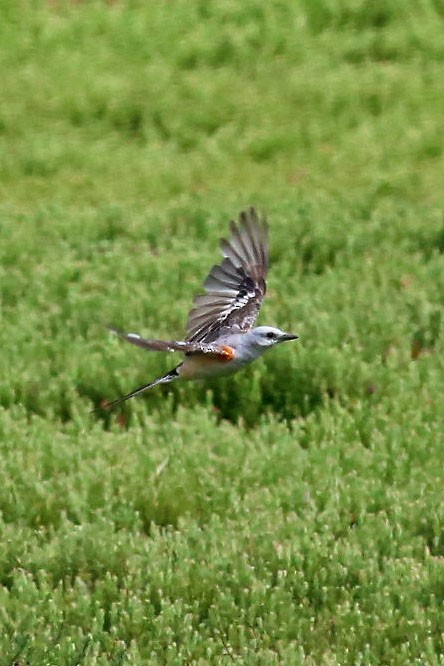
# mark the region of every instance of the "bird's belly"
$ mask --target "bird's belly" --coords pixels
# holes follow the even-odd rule
[[[230,360],[220,359],[213,356],[202,354],[196,354],[186,358],[180,368],[180,376],[184,379],[203,379],[211,377],[222,376],[232,374],[238,370],[244,365],[235,358]]]

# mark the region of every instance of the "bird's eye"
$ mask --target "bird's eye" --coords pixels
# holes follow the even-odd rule
[[[266,335],[267,338],[270,339],[274,339],[275,337],[275,336],[274,332],[268,332]]]

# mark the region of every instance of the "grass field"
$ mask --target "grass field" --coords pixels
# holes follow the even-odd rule
[[[401,666],[444,665],[444,411],[443,128],[444,7],[443,0],[289,0],[114,2],[3,2],[0,25],[2,100],[0,107],[0,448],[0,666],[241,664],[263,666]],[[210,266],[218,259],[217,240],[242,208],[253,204],[269,215],[272,269],[261,321],[300,333],[300,341],[278,348],[241,374],[212,385],[196,383],[160,388],[110,414],[90,410],[171,368],[176,358],[148,354],[112,338],[103,326],[108,322],[148,335],[175,337],[182,335],[188,310]]]

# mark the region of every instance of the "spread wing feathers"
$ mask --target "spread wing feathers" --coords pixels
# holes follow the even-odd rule
[[[170,341],[166,341],[155,339],[146,339],[135,333],[126,333],[112,326],[106,327],[112,332],[128,342],[146,350],[165,352],[181,352],[185,354],[196,353],[212,354],[225,356],[227,352],[219,345],[211,344],[207,344],[200,342]]]
[[[187,342],[212,342],[225,332],[245,332],[252,327],[256,319],[266,291],[266,279],[268,271],[268,228],[265,219],[260,219],[254,207],[240,214],[238,226],[233,220],[230,224],[231,236],[228,240],[223,239],[220,244],[224,260],[213,267],[204,283],[205,293],[197,296],[194,300],[194,307],[189,314],[187,329]]]

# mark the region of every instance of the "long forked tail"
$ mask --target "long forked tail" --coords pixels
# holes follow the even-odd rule
[[[113,408],[119,404],[124,402],[129,399],[146,391],[150,389],[159,384],[169,383],[175,380],[179,377],[178,366],[172,370],[168,373],[134,390],[128,394],[102,405],[91,412],[93,413],[98,411],[101,409],[108,409]]]

